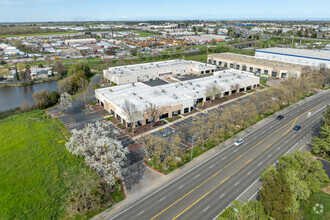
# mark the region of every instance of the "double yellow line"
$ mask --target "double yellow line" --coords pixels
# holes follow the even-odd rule
[[[280,130],[289,124],[293,122],[292,126],[283,134],[280,138],[287,134],[292,128],[298,119],[300,117],[307,112],[308,112],[314,109],[323,104],[325,103],[323,102],[318,105],[308,110],[301,114],[297,117],[281,127],[275,131],[259,142],[254,146],[241,155],[221,169],[193,189],[160,212],[158,214],[151,218],[151,220],[153,220],[170,208],[176,204],[190,194],[207,182],[213,178],[226,168],[246,154],[251,150],[253,149],[261,143]],[[276,141],[269,145],[255,156],[251,159],[229,176],[222,181],[212,189],[205,194],[188,207],[181,212],[176,216],[172,219],[176,219],[179,217],[189,209],[205,197],[217,188],[232,176],[240,170],[258,156],[271,146],[274,143],[278,140],[278,138]]]

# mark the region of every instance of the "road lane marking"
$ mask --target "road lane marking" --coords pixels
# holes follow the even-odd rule
[[[194,177],[195,178],[196,178],[200,176],[200,174],[199,174]]]
[[[163,198],[158,201],[161,201],[163,200],[167,197],[163,197]]]
[[[261,162],[257,165],[259,166],[263,163]]]
[[[250,171],[246,174],[249,175],[251,174],[251,171]]]
[[[240,183],[238,182],[233,185],[235,186],[239,184]]]
[[[224,192],[219,198],[222,198],[225,194]]]
[[[279,147],[276,149],[279,150],[281,148]]]
[[[224,160],[228,157],[226,156],[221,159],[222,160]]]
[[[285,141],[285,143],[288,143],[288,141]]]
[[[224,167],[211,176],[193,189],[183,196],[164,209],[156,215],[150,219],[152,220],[154,219],[173,206],[193,192],[205,183],[216,176],[223,170],[242,157],[261,143],[267,139],[271,136],[279,131],[286,126],[292,123],[292,125],[282,136],[282,137],[288,133],[292,128],[299,117],[300,117],[307,112],[325,103],[323,102],[308,110],[286,124],[276,130],[262,140],[254,146],[232,161]],[[216,186],[211,190],[205,194],[175,217],[173,218],[176,219],[185,212],[210,193],[218,187],[224,182],[241,169],[247,164],[249,163],[255,158],[271,146],[274,143],[272,143],[265,148],[246,163],[241,167],[229,176],[222,181]]]
[[[305,143],[299,150],[299,151],[303,148],[305,147]]]
[[[140,214],[144,213],[144,210],[142,211],[141,212],[137,214],[137,216],[142,215]]]
[[[255,140],[257,137],[256,136],[252,139]]]
[[[237,150],[234,150],[235,153],[238,149],[235,149]]]
[[[272,156],[271,153],[268,157],[268,158]]]
[[[180,189],[185,186],[183,185],[182,185],[177,189]]]
[[[213,168],[215,165],[214,164],[210,166],[209,169]]]
[[[206,207],[203,211],[204,213],[209,207],[210,206]]]

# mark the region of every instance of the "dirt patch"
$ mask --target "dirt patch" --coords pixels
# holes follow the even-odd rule
[[[326,193],[329,194],[330,194],[330,183],[328,186],[320,189],[321,191]]]

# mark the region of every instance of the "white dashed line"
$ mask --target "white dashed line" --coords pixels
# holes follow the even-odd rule
[[[141,212],[137,214],[137,216],[142,215],[140,214],[144,213],[144,210],[142,211]]]
[[[279,147],[276,149],[279,150],[281,148]]]
[[[239,184],[239,182],[238,182],[234,184],[235,186]]]
[[[258,137],[254,137],[253,140],[254,140]]]
[[[268,158],[272,156],[271,153],[268,157]]]
[[[210,166],[209,169],[213,168],[214,166],[214,164]]]
[[[224,160],[228,157],[224,157],[220,160]]]
[[[200,174],[199,174],[194,177],[195,178],[196,178],[200,176]]]
[[[237,149],[233,152],[235,152],[239,149]]]
[[[261,162],[257,165],[259,166],[263,163]]]
[[[226,193],[222,194],[219,198],[222,198],[225,194]]]
[[[204,212],[210,207],[206,207],[203,211]]]
[[[251,171],[250,171],[246,174],[249,175],[251,174]]]
[[[181,189],[184,185],[182,185],[177,189]]]
[[[163,197],[163,198],[158,201],[161,201],[163,200],[167,197]]]
[[[299,150],[299,151],[306,146],[304,144]]]

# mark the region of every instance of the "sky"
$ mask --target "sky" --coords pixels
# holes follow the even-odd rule
[[[140,20],[190,20],[194,19],[201,20],[220,20],[231,19],[235,20],[239,19],[264,20],[270,19],[293,20],[297,19],[326,20],[330,20],[330,0],[316,0],[312,1],[302,0],[114,0],[16,0],[0,0],[0,22],[35,22],[58,21],[103,21]]]

